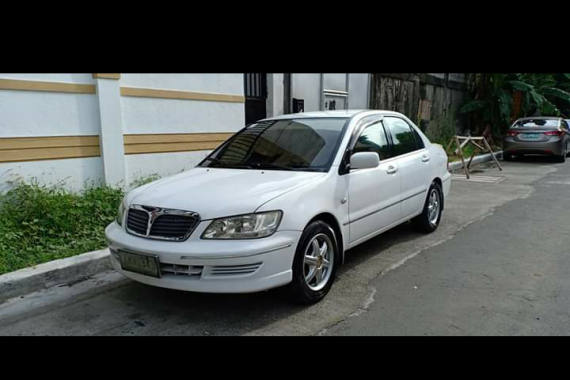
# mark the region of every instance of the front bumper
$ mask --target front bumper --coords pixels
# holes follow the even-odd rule
[[[503,145],[503,151],[507,153],[514,154],[528,154],[551,155],[562,155],[564,150],[563,149],[562,142],[560,138],[555,138],[545,142],[522,142],[516,141],[512,138],[505,138]]]
[[[118,272],[136,281],[153,286],[179,290],[209,293],[251,293],[265,290],[288,284],[292,279],[292,265],[296,247],[301,235],[300,231],[279,231],[267,238],[246,240],[204,240],[199,238],[199,228],[194,232],[193,237],[184,242],[173,242],[153,240],[130,235],[116,222],[106,228],[106,236],[111,253],[111,263]],[[118,252],[119,250],[157,255],[161,266],[161,278],[156,278],[123,270],[119,261]]]

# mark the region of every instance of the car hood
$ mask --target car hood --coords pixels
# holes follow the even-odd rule
[[[202,220],[252,213],[263,204],[294,189],[324,177],[326,173],[312,172],[228,169],[215,168],[195,168],[186,172],[154,182],[132,191],[127,195],[127,203],[165,208],[186,210],[196,212],[200,215]]]

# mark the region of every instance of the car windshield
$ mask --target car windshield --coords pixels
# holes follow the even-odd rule
[[[259,122],[249,126],[237,134],[221,146],[202,162],[199,166],[204,167],[251,169],[313,171],[329,171],[345,131],[348,119],[344,118],[303,118],[295,119],[265,121]]]
[[[523,119],[525,120],[520,120],[516,122],[513,126],[513,128],[557,128],[559,125],[559,119]]]

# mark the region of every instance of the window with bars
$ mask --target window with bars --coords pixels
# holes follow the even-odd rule
[[[267,75],[264,73],[246,73],[244,76],[244,81],[245,95],[246,99],[255,100],[267,99]]]

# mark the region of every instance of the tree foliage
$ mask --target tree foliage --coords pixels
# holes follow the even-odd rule
[[[490,125],[495,133],[501,133],[517,118],[527,116],[557,116],[570,117],[570,73],[473,73],[469,75],[468,84],[473,97],[460,108],[460,112],[471,115],[472,126],[478,130],[482,130],[485,125]]]

